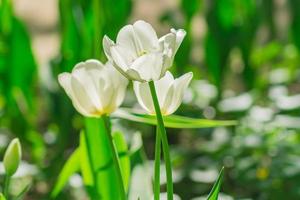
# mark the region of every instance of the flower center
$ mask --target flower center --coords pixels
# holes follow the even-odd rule
[[[99,116],[99,118],[102,114],[103,116],[103,111],[98,110],[94,110],[91,114],[94,116]]]

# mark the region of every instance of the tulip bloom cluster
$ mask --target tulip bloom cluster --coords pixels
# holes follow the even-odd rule
[[[168,69],[172,66],[175,55],[186,34],[184,30],[179,30],[171,29],[171,32],[159,38],[150,24],[143,21],[138,21],[131,25],[125,25],[119,32],[115,42],[105,35],[103,41],[103,46],[104,52],[108,59],[107,63],[103,65],[100,61],[94,60],[87,60],[76,65],[71,73],[63,73],[59,75],[59,82],[71,100],[76,110],[83,115],[87,117],[94,117],[99,118],[105,115],[106,116],[115,111],[123,102],[128,83],[128,79],[134,81],[134,89],[138,102],[149,114],[157,116],[157,125],[158,127],[156,145],[157,154],[160,154],[160,147],[162,143],[164,156],[166,164],[168,200],[173,200],[172,172],[166,132],[163,120],[162,115],[169,115],[175,112],[181,103],[185,89],[188,87],[193,75],[191,72],[175,79]],[[159,198],[159,166],[160,155],[156,155],[155,166],[155,200]],[[111,151],[116,151],[112,147]],[[117,161],[114,165],[118,165]],[[123,199],[126,199],[125,194]]]

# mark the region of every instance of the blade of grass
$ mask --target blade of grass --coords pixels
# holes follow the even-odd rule
[[[212,189],[207,198],[207,200],[218,200],[218,197],[221,186],[223,180],[224,172],[224,167],[223,167],[220,172],[218,178],[215,183]]]
[[[58,179],[51,194],[51,197],[55,198],[62,190],[65,185],[68,181],[69,179],[72,175],[80,170],[80,150],[78,147],[71,155],[63,167],[63,168],[58,177]]]

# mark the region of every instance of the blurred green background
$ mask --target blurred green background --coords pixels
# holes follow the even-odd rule
[[[57,75],[62,72],[71,70],[77,62],[90,58],[97,58],[105,62],[101,41],[104,33],[114,39],[121,27],[140,18],[151,23],[160,36],[168,32],[171,27],[183,28],[187,31],[187,35],[176,56],[172,71],[177,77],[186,72],[193,71],[194,77],[191,86],[186,92],[183,104],[176,113],[181,115],[209,119],[238,119],[238,125],[230,128],[168,130],[174,169],[175,191],[182,200],[199,200],[208,193],[221,167],[225,165],[225,175],[220,199],[226,200],[237,199],[290,199],[300,199],[300,53],[300,0],[126,0],[0,0],[0,149],[1,159],[8,142],[14,137],[19,137],[23,145],[24,160],[13,185],[14,191],[20,190],[29,182],[33,183],[26,199],[50,199],[49,195],[64,163],[79,141],[79,132],[83,125],[82,118],[73,108],[70,101],[57,83]],[[149,160],[153,160],[153,152],[155,127],[121,120],[114,120],[114,125],[124,132],[130,146],[134,133],[139,131],[142,135],[146,153]],[[86,199],[80,176],[76,175],[71,178],[68,185],[58,199]],[[139,108],[130,86],[124,106]],[[0,171],[3,177],[3,168],[0,164]]]

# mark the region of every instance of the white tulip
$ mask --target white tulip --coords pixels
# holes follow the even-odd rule
[[[159,39],[155,31],[149,23],[140,20],[131,25],[126,25],[120,30],[117,36],[116,43],[106,36],[103,39],[103,45],[104,51],[107,57],[120,72],[129,79],[142,82],[146,82],[159,79],[164,76],[168,68],[172,66],[174,57],[186,33],[184,30],[177,30],[171,29],[171,33],[164,36]]]
[[[85,116],[92,117],[98,117],[104,114],[110,114],[118,108],[123,101],[125,96],[126,89],[128,84],[128,80],[123,77],[119,72],[112,67],[110,62],[107,62],[105,65],[97,60],[90,59],[84,62],[79,62],[74,68],[71,73],[63,73],[59,75],[58,79],[60,84],[64,89],[67,94],[71,99],[74,106],[78,112]]]
[[[184,92],[188,86],[193,76],[192,72],[187,73],[176,79],[175,80],[173,76],[168,70],[164,77],[159,80],[154,82],[159,103],[162,115],[169,115],[173,113],[177,110],[181,103],[183,98]],[[155,114],[155,110],[152,99],[151,94],[148,83],[143,83],[136,81],[134,83],[134,91],[136,95],[138,101],[141,106],[150,114]]]

